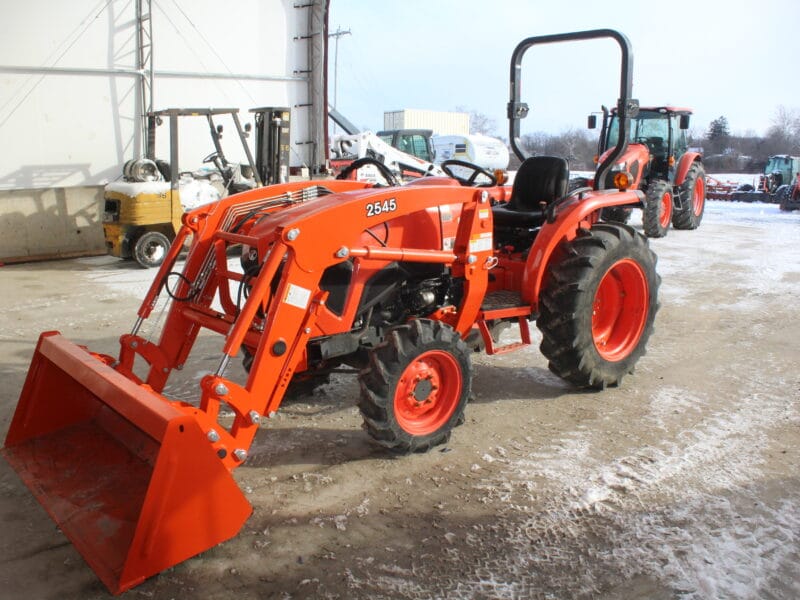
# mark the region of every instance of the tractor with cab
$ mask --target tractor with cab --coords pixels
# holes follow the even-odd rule
[[[636,107],[631,112],[630,128],[626,133],[628,137],[627,150],[604,176],[595,175],[595,185],[601,189],[612,189],[616,187],[642,190],[645,195],[643,200],[634,206],[614,208],[604,212],[603,216],[607,221],[628,223],[633,207],[642,208],[643,230],[648,237],[665,237],[671,224],[675,229],[696,229],[701,223],[705,207],[706,193],[705,171],[700,153],[689,149],[686,135],[692,110],[669,106]],[[601,162],[616,145],[621,134],[620,117],[616,108],[608,109],[603,106],[601,131],[598,146],[598,155]],[[588,125],[590,129],[596,128],[597,119],[595,114],[589,116]]]

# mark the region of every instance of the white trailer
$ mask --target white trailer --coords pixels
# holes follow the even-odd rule
[[[480,134],[472,134],[468,135],[460,135],[432,136],[435,153],[435,163],[439,164],[443,161],[453,159],[467,161],[488,170],[501,169],[507,169],[509,162],[509,150],[501,140]]]

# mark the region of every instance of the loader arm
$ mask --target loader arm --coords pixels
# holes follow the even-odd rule
[[[156,392],[161,392],[172,369],[182,367],[199,332],[205,328],[226,336],[217,371],[202,380],[199,410],[191,404],[178,409],[194,415],[226,469],[234,469],[244,461],[261,417],[277,410],[292,376],[303,361],[308,340],[323,333],[315,324],[320,316],[328,314],[319,281],[325,269],[352,258],[361,265],[399,261],[440,263],[450,268],[453,276],[465,280],[461,305],[446,312],[444,319],[465,337],[474,322],[487,286],[489,258],[492,254],[492,223],[488,192],[457,186],[412,186],[400,188],[368,188],[358,182],[325,182],[325,194],[307,183],[278,186],[253,191],[223,200],[209,209],[199,209],[185,216],[185,227],[195,236],[182,273],[174,272],[174,256],[163,265],[140,310],[137,328],[148,315],[167,280],[178,283],[159,343],[149,343],[135,333],[122,337],[118,370],[132,378],[133,364],[138,355],[151,365],[146,383]],[[442,205],[463,205],[453,250],[357,245],[365,229]],[[241,307],[234,304],[235,288],[243,284],[243,274],[229,270],[226,260],[227,247],[239,243],[254,249],[263,262],[257,278],[247,282],[251,287],[247,300]],[[243,344],[256,349],[247,383],[240,385],[224,377],[228,362],[238,354]],[[222,406],[235,414],[232,426],[226,428],[218,421]],[[211,308],[215,299],[223,310]],[[336,232],[331,233],[331,222],[337,223]],[[348,331],[353,323],[344,323]]]

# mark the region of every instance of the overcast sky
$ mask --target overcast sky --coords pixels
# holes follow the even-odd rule
[[[713,119],[725,115],[733,133],[766,133],[779,105],[800,111],[800,76],[796,73],[800,50],[800,3],[796,0],[729,1],[677,0],[660,4],[636,2],[595,2],[588,0],[414,0],[395,1],[330,0],[330,32],[349,29],[351,34],[338,38],[337,108],[359,127],[382,129],[384,111],[412,108],[453,111],[459,106],[485,114],[496,122],[496,135],[508,137],[507,109],[510,54],[520,40],[532,36],[600,28],[618,29],[631,40],[634,59],[633,95],[642,105],[669,104],[694,108],[692,130],[701,135]],[[604,40],[529,49],[523,64],[522,100],[531,105],[531,113],[522,123],[522,132],[545,131],[556,133],[571,127],[585,127],[586,115],[603,105],[613,105],[619,93],[619,51],[614,41]],[[333,103],[335,39],[330,39],[329,94]]]

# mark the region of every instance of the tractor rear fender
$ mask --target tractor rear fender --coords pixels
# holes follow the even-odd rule
[[[679,186],[683,183],[692,164],[696,161],[701,162],[701,155],[696,152],[686,152],[680,159],[676,170],[675,179],[673,185],[675,186]]]
[[[555,212],[555,219],[553,223],[546,223],[536,238],[528,256],[523,274],[521,295],[524,302],[531,305],[534,313],[538,311],[538,303],[543,282],[553,256],[561,242],[574,239],[580,229],[588,229],[598,220],[600,209],[616,206],[636,204],[642,202],[644,194],[637,190],[622,191],[614,190],[601,190],[578,194],[559,205]]]

